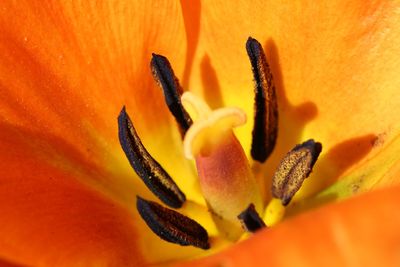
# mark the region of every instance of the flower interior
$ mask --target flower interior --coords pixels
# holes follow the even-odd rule
[[[247,41],[246,48],[250,60],[255,83],[254,114],[254,125],[252,133],[251,159],[246,158],[246,154],[234,133],[234,128],[245,124],[247,120],[245,112],[238,107],[225,107],[212,110],[205,101],[190,92],[184,92],[166,57],[154,53],[151,62],[151,70],[156,81],[163,90],[166,104],[174,117],[182,137],[182,148],[187,160],[194,160],[198,175],[200,187],[209,212],[218,231],[219,238],[233,242],[240,240],[261,229],[275,226],[283,218],[286,207],[292,203],[292,199],[302,186],[304,180],[309,176],[322,148],[320,143],[310,139],[300,144],[293,144],[293,149],[283,157],[272,179],[271,198],[266,200],[265,190],[256,178],[255,169],[251,167],[251,163],[264,164],[273,151],[278,135],[278,103],[272,75],[263,49],[258,41],[250,37]],[[178,187],[174,180],[150,154],[143,145],[124,106],[118,118],[120,144],[135,172],[163,205],[137,196],[137,210],[150,229],[163,240],[184,246],[192,246],[202,249],[208,249],[214,245],[208,234],[207,229],[197,222],[179,212],[186,201],[185,190]]]

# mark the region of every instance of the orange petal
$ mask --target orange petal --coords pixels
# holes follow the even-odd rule
[[[0,266],[3,267],[23,267],[23,265],[17,264],[13,262],[8,261],[3,259],[0,259]]]
[[[83,1],[71,3],[48,3],[44,4],[40,1],[20,1],[16,3],[6,3],[0,13],[1,24],[13,26],[0,28],[2,37],[0,47],[2,53],[1,64],[1,115],[21,125],[40,128],[66,135],[62,130],[71,126],[77,126],[76,120],[85,115],[86,119],[109,134],[114,135],[114,121],[119,109],[125,104],[135,113],[140,111],[144,115],[136,115],[142,129],[158,127],[168,117],[163,100],[161,91],[152,80],[149,64],[152,51],[166,54],[171,59],[177,72],[182,72],[183,56],[181,51],[185,51],[183,24],[180,6],[172,1],[167,1],[162,4],[139,1],[124,3],[117,1],[94,5]],[[176,17],[173,23],[167,18]]]
[[[2,238],[0,242],[0,257],[9,261],[31,266],[69,266],[78,264],[82,265],[115,266],[128,266],[143,263],[143,258],[137,244],[138,235],[134,225],[134,218],[130,212],[115,202],[110,200],[107,196],[82,183],[82,180],[91,180],[86,176],[103,174],[94,168],[90,174],[79,170],[64,169],[56,165],[56,158],[52,163],[44,161],[40,158],[53,150],[49,143],[40,143],[36,136],[28,131],[9,126],[1,125],[0,130],[0,152],[0,181],[0,234]],[[35,151],[31,146],[35,146],[40,152]],[[57,152],[53,151],[53,156],[57,158]]]
[[[400,198],[400,186],[376,191],[339,203],[330,205],[318,210],[312,211],[287,221],[274,228],[264,230],[245,241],[217,255],[178,266],[295,266],[397,266],[399,261],[400,239],[400,233],[398,229],[400,222],[400,216],[397,211]]]
[[[125,189],[135,175],[124,157],[118,142],[116,118],[122,106],[126,105],[144,144],[153,155],[168,170],[177,168],[177,175],[190,177],[191,172],[189,163],[181,164],[184,153],[175,149],[181,142],[178,131],[172,128],[174,122],[165,105],[162,93],[153,80],[149,64],[152,52],[162,53],[169,57],[177,74],[181,73],[184,64],[185,34],[180,5],[174,1],[166,1],[161,4],[144,1],[123,2],[117,1],[95,4],[84,1],[77,1],[73,3],[32,1],[6,2],[0,12],[0,36],[0,49],[2,56],[0,60],[0,120],[31,131],[44,133],[61,138],[66,144],[74,147],[87,161],[96,166],[105,167],[116,177],[114,181],[105,181],[106,187],[122,201],[132,203],[134,196],[128,197]],[[184,186],[193,187],[194,178],[181,179]]]

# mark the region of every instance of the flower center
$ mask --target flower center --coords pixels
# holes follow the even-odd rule
[[[196,162],[200,186],[210,212],[221,236],[232,241],[237,241],[244,232],[254,232],[266,226],[271,227],[282,219],[285,209],[310,173],[322,149],[321,144],[311,139],[294,147],[282,160],[272,179],[272,199],[265,210],[260,189],[250,167],[246,154],[233,132],[233,128],[246,123],[246,115],[240,108],[228,107],[213,110],[202,100],[189,92],[184,93],[167,59],[162,56],[153,54],[151,65],[153,75],[156,81],[163,90],[166,103],[171,113],[175,118],[183,137],[183,149],[187,158]],[[274,149],[278,132],[278,111],[276,95],[272,75],[263,50],[259,42],[250,37],[245,45],[252,67],[255,84],[254,126],[252,134],[251,157],[256,161],[264,163]],[[154,194],[166,205],[176,209],[182,207],[187,198],[171,177],[143,146],[124,107],[118,118],[120,143],[131,165],[137,174]],[[210,247],[207,231],[200,224],[176,211],[137,196],[137,208],[140,215],[154,233],[166,241],[182,245],[189,245],[205,249]]]

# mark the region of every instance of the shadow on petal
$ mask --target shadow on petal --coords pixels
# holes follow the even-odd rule
[[[279,116],[278,137],[276,146],[270,158],[267,160],[266,164],[261,165],[255,162],[254,162],[252,167],[257,176],[261,188],[267,188],[265,191],[265,197],[266,199],[270,198],[270,190],[267,189],[271,187],[271,180],[276,169],[283,156],[301,141],[304,127],[313,119],[317,116],[318,112],[317,106],[312,102],[306,102],[295,106],[290,103],[287,97],[279,60],[279,56],[276,44],[272,39],[269,39],[265,45],[266,56],[272,72],[277,94],[278,102]]]
[[[186,88],[188,87],[189,80],[192,68],[193,61],[194,57],[197,47],[199,38],[200,26],[201,0],[194,0],[190,1],[180,0],[183,17],[186,34],[187,45],[185,66],[184,71],[182,82],[183,87]]]
[[[326,204],[327,202],[334,201],[337,197],[337,193],[332,193],[313,198],[309,198],[312,196],[323,190],[325,188],[335,183],[349,168],[362,160],[373,148],[377,135],[372,134],[362,136],[346,140],[334,146],[318,160],[312,175],[304,182],[303,186],[299,192],[298,199],[303,199],[293,205],[289,210],[287,214],[289,215],[308,209],[317,207]],[[357,194],[357,187],[353,183],[353,193]]]
[[[368,154],[372,149],[374,145],[374,141],[378,137],[374,134],[369,134],[362,136],[353,138],[342,142],[336,145],[329,150],[321,160],[319,163],[319,167],[316,168],[316,172],[320,172],[322,170],[330,170],[330,173],[322,174],[325,178],[325,183],[328,185],[336,181],[340,175],[344,173],[347,169],[358,162]]]
[[[23,267],[27,265],[23,265],[12,262],[4,259],[0,259],[0,266],[3,267]]]
[[[342,142],[334,146],[319,159],[314,170],[314,175],[307,180],[304,185],[304,193],[307,195],[311,195],[318,192],[337,181],[340,176],[348,169],[364,158],[373,148],[374,140],[376,140],[376,135],[372,134],[368,134],[360,137],[356,137]]]
[[[204,97],[206,101],[212,109],[220,108],[224,106],[221,89],[216,72],[214,68],[208,55],[206,53],[202,59],[200,67],[202,84],[204,92]]]

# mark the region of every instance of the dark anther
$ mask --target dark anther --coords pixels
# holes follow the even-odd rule
[[[272,74],[262,47],[258,41],[250,37],[249,37],[246,44],[246,48],[252,67],[253,74],[255,82],[255,110],[254,125],[252,133],[252,138],[251,155],[253,159],[262,163],[267,159],[274,149],[277,137],[278,125],[278,112],[276,94]]]
[[[297,145],[283,158],[274,175],[272,181],[272,194],[275,198],[279,198],[285,206],[288,204],[294,195],[300,188],[303,182],[309,175],[322,149],[322,144],[311,139],[301,144]]]
[[[190,245],[204,249],[209,249],[210,247],[208,240],[208,233],[202,226],[195,221],[173,210],[164,207],[154,202],[145,200],[138,196],[136,205],[139,213],[143,219],[154,233],[164,240],[169,242],[186,246]]]
[[[120,143],[132,167],[133,167],[137,174],[144,182],[151,191],[162,201],[167,205],[174,208],[180,208],[186,199],[184,195],[169,175],[154,158],[150,155],[141,142],[125,109],[124,106],[118,117],[119,135]]]
[[[245,231],[254,233],[258,230],[263,228],[267,226],[265,224],[264,222],[260,217],[256,210],[255,209],[254,204],[250,204],[243,212],[238,215],[238,219],[239,219]]]
[[[183,134],[183,136],[192,124],[192,120],[187,112],[184,108],[181,102],[180,98],[183,92],[178,80],[175,75],[169,62],[167,58],[163,56],[152,53],[151,68],[153,76],[156,81],[163,90],[165,98],[166,103],[170,111],[175,118]]]

